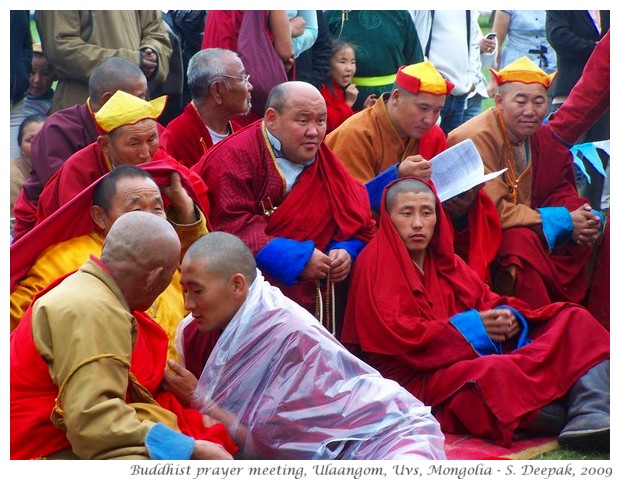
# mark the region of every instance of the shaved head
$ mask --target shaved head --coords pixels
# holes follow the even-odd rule
[[[256,277],[256,264],[254,256],[248,246],[240,239],[236,236],[225,232],[212,232],[196,240],[187,251],[185,255],[185,260],[204,260],[206,269],[210,274],[219,278],[227,279],[236,273],[241,273],[247,280],[250,285]]]
[[[108,269],[121,290],[131,310],[146,310],[159,295],[166,289],[178,267],[181,248],[179,238],[173,227],[164,219],[151,213],[139,211],[133,211],[121,215],[113,224],[105,239],[100,260]]]

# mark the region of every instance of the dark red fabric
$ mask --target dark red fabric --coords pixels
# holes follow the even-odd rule
[[[414,265],[386,210],[384,193],[380,226],[376,236],[360,254],[354,267],[342,335],[342,342],[363,351],[365,359],[384,375],[397,381],[425,403],[431,406],[444,431],[454,433],[468,431],[477,436],[489,436],[502,445],[509,445],[515,429],[531,422],[538,409],[565,394],[575,381],[592,366],[609,357],[609,334],[584,308],[566,303],[555,303],[534,311],[517,298],[497,296],[454,252],[447,219],[441,207],[437,207],[437,226],[426,256],[423,275]],[[449,321],[453,315],[472,309],[483,311],[505,303],[519,310],[528,321],[533,342],[515,351],[507,344],[502,355],[479,356],[467,341]]]
[[[37,258],[46,248],[74,237],[87,234],[93,231],[96,227],[90,215],[94,189],[102,177],[99,177],[51,215],[40,223],[23,237],[11,244],[10,251],[10,288],[12,292],[16,285],[29,271]],[[207,192],[203,180],[195,173],[190,171],[178,163],[164,160],[159,160],[140,165],[140,167],[150,173],[160,188],[170,185],[170,174],[175,171],[180,173],[182,184],[192,199],[202,208],[206,217],[209,211]]]
[[[498,252],[502,241],[502,232],[501,223],[494,204],[486,192],[481,189],[468,210],[468,224],[463,229],[455,229],[448,215],[447,217],[449,226],[453,234],[455,253],[461,257],[478,275],[481,280],[490,285],[492,280],[490,267]]]
[[[240,26],[243,18],[244,10],[209,10],[207,15],[201,49],[212,48],[216,47],[229,49],[236,52]]]
[[[185,108],[183,112],[169,123],[166,128],[160,139],[161,145],[173,158],[186,167],[189,168],[199,161],[209,148],[213,147],[213,142],[210,133],[198,113],[194,105],[190,103]],[[228,124],[232,132],[237,131],[240,127],[236,122],[232,121]]]
[[[58,392],[58,386],[53,384],[46,364],[37,350],[32,337],[32,304],[24,315],[21,322],[11,335],[11,389],[10,393],[11,403],[11,459],[32,459],[49,455],[71,447],[64,431],[57,429],[49,420]],[[183,407],[171,393],[159,389],[166,364],[168,338],[164,330],[146,314],[141,312],[134,312],[138,329],[137,341],[132,354],[130,371],[134,374],[141,385],[148,389],[161,406],[176,414],[181,432],[194,438],[207,440],[220,444],[233,455],[238,449],[223,426],[219,424],[214,427],[204,427],[202,416],[199,412]],[[60,283],[67,274],[51,284],[36,296],[35,301]],[[127,401],[133,401],[129,391]]]
[[[72,154],[96,141],[98,135],[94,120],[86,103],[64,109],[56,112],[46,119],[41,130],[33,141],[31,158],[32,166],[31,176],[27,179],[14,207],[15,223],[13,235],[16,241],[36,225],[36,206],[41,192],[45,184],[50,178]]]
[[[39,223],[98,179],[110,171],[106,161],[97,143],[93,143],[71,156],[49,180],[40,196],[37,211],[37,223]],[[189,179],[200,200],[198,204],[205,214],[208,215],[208,204],[206,200],[206,185],[197,177],[190,173],[188,169],[180,164],[160,147],[156,152],[151,161],[165,162],[174,167],[180,172],[184,172],[185,176]]]
[[[355,113],[352,108],[347,104],[344,92],[342,88],[330,81],[330,85],[323,84],[320,91],[326,103],[327,111],[327,133],[329,133],[335,129],[344,122],[344,121]]]
[[[589,130],[604,112],[609,109],[610,103],[610,32],[608,31],[597,43],[585,66],[581,77],[571,90],[567,99],[558,110],[549,118],[549,125],[554,132],[567,143],[572,144],[576,143],[581,135]]]
[[[214,230],[221,230],[237,235],[249,245],[255,255],[277,236],[300,241],[313,240],[317,249],[324,251],[331,241],[342,241],[354,238],[367,242],[372,238],[374,227],[366,191],[345,169],[329,148],[322,143],[314,163],[305,169],[288,195],[284,197],[284,184],[265,139],[262,122],[258,121],[214,146],[192,169],[200,175],[209,186],[209,196],[212,212],[210,219]],[[288,288],[271,278],[270,282],[281,288],[286,295],[307,307],[314,305],[315,281],[301,281]],[[279,208],[270,216],[264,216],[261,202],[268,207],[272,205]]]
[[[546,242],[542,242],[537,233],[529,227],[517,227],[503,230],[502,244],[497,256],[497,263],[506,268],[513,264],[517,269],[514,296],[522,299],[535,308],[543,306],[555,301],[567,301],[575,303],[582,303],[586,296],[588,284],[588,265],[594,248],[578,246],[570,240],[556,247],[552,253],[548,253]],[[572,211],[587,203],[587,199],[579,197],[575,184],[572,153],[556,139],[548,126],[543,126],[531,137],[532,179],[531,208],[563,206]]]
[[[607,220],[603,234],[602,239],[598,248],[596,261],[594,267],[588,300],[588,308],[595,318],[609,331],[610,329],[610,213],[608,213]]]
[[[221,334],[221,331],[203,332],[198,329],[198,323],[193,319],[183,330],[183,337],[182,339],[184,352],[189,352],[184,359],[185,366],[196,378],[200,378],[204,367]]]

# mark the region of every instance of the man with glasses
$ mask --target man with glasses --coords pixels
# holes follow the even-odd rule
[[[232,118],[247,114],[251,106],[251,95],[252,87],[242,61],[235,52],[226,49],[210,48],[198,52],[190,60],[187,73],[189,88],[193,99],[185,108],[183,113],[169,123],[162,137],[162,146],[178,161],[188,167],[197,163],[207,150],[240,127]]]

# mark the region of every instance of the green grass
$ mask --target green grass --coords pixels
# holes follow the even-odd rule
[[[585,454],[585,453],[568,450],[560,449],[549,451],[533,458],[533,460],[610,460],[610,453],[591,453]]]

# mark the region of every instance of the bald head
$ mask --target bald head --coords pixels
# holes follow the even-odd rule
[[[125,59],[117,57],[112,57],[103,61],[92,74],[89,80],[89,96],[91,101],[91,105],[94,111],[98,111],[108,98],[112,96],[116,91],[120,90],[145,99],[148,91],[147,80],[139,66]]]
[[[292,99],[296,98],[301,95],[305,98],[312,99],[319,101],[324,100],[318,89],[309,83],[301,81],[290,81],[279,84],[272,89],[266,103],[266,108],[272,108],[281,114]]]
[[[184,262],[198,260],[204,261],[205,269],[208,270],[209,274],[222,279],[227,279],[237,273],[241,273],[250,285],[256,277],[256,264],[254,256],[249,248],[241,239],[234,235],[224,232],[213,232],[200,238],[193,243],[187,251],[184,258]]]
[[[178,265],[180,253],[180,241],[173,227],[164,219],[148,212],[134,211],[120,216],[114,223],[107,234],[102,251],[101,260],[120,287],[131,309],[146,310],[168,285]]]

